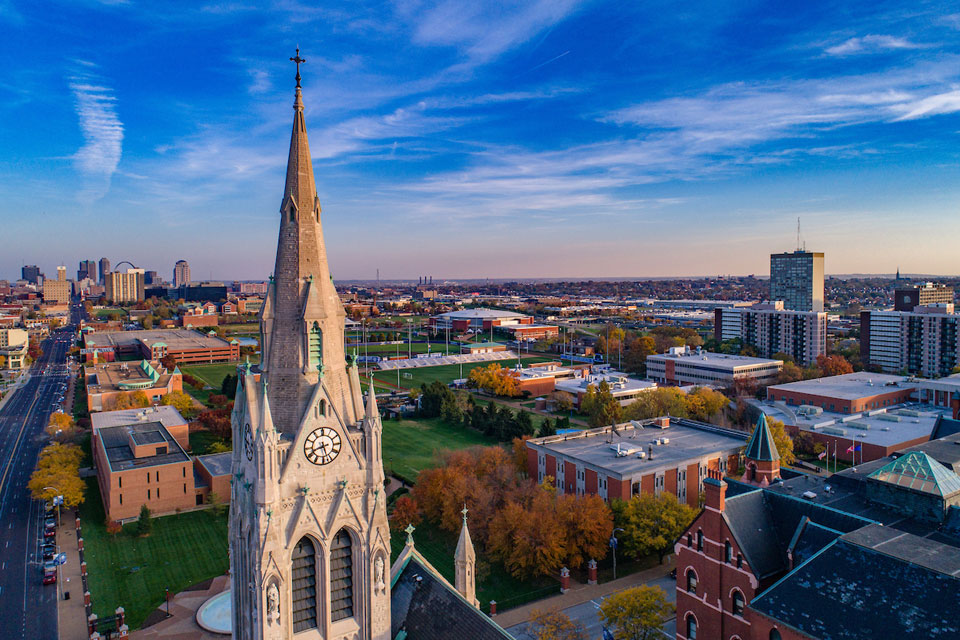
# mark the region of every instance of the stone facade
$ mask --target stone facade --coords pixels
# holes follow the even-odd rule
[[[389,530],[386,514],[381,453],[381,424],[372,388],[365,405],[357,368],[343,356],[344,311],[332,281],[327,262],[304,119],[301,92],[298,85],[275,269],[261,313],[262,372],[242,367],[232,419],[234,446],[230,540],[234,638],[256,640],[296,638],[334,640],[386,640],[390,637]]]

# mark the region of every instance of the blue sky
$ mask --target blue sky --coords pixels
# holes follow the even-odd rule
[[[826,252],[827,273],[890,272],[957,274],[956,243],[960,230],[960,6],[944,2],[581,2],[576,0],[335,2],[125,2],[0,0],[0,213],[5,239],[0,255],[0,277],[17,277],[21,263],[37,263],[49,274],[63,261],[73,273],[80,258],[126,260],[169,276],[175,259],[188,259],[195,278],[262,278],[272,269],[292,109],[293,48],[301,46],[307,123],[331,261],[336,278],[395,278],[647,276],[768,273],[768,253],[794,249],[798,215],[808,248]]]

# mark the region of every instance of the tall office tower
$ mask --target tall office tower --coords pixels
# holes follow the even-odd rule
[[[173,283],[175,287],[179,287],[187,285],[191,282],[189,263],[185,260],[178,260],[175,265],[173,275]]]
[[[107,275],[110,271],[111,264],[109,259],[103,256],[99,261],[99,283],[105,285],[106,283],[106,279]]]
[[[914,307],[938,304],[949,304],[954,302],[954,289],[946,285],[927,282],[913,285],[896,287],[894,298],[894,311],[913,311]]]
[[[43,297],[45,302],[65,303],[70,301],[71,289],[70,283],[66,279],[66,266],[57,266],[57,280],[45,279],[43,285]]]
[[[157,271],[151,270],[145,271],[145,285],[152,285],[159,284],[160,280]]]
[[[83,260],[85,261],[80,261],[77,273],[77,280],[80,281],[88,278],[92,280],[96,280],[96,263],[91,260]]]
[[[137,268],[129,268],[124,272],[110,272],[106,274],[105,291],[105,298],[115,303],[139,302],[145,300],[145,270]]]
[[[783,300],[785,310],[822,312],[824,308],[824,254],[798,250],[791,253],[771,254],[770,279],[770,302]]]
[[[37,265],[24,265],[21,270],[21,275],[22,279],[33,284],[37,284],[40,276],[40,271]]]

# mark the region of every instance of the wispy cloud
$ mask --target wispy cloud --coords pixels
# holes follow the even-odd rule
[[[859,37],[852,37],[843,42],[825,49],[825,53],[832,56],[844,56],[879,53],[893,50],[914,49],[923,48],[928,45],[914,43],[904,38],[889,35],[877,34],[872,34]]]
[[[74,165],[85,178],[84,188],[79,195],[81,202],[88,205],[103,197],[109,191],[111,179],[121,161],[124,127],[117,114],[114,91],[104,84],[95,71],[96,65],[85,61],[78,61],[83,70],[72,77],[69,84],[74,97],[75,109],[84,141],[84,145],[73,156]]]

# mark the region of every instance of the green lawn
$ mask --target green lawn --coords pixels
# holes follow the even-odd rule
[[[89,585],[94,611],[100,617],[112,615],[116,607],[124,606],[128,625],[133,629],[138,628],[150,612],[163,603],[166,587],[172,595],[191,585],[226,573],[228,566],[227,513],[216,516],[209,510],[186,513],[154,519],[152,533],[143,539],[135,534],[135,523],[125,526],[123,532],[113,536],[105,532],[104,513],[95,479],[87,479],[86,499],[80,510]]]
[[[125,310],[118,308],[108,308],[104,309],[99,309],[94,312],[95,316],[99,318],[116,316],[117,317],[122,317],[127,315],[127,312]]]
[[[486,561],[478,549],[476,570],[477,580],[477,596],[482,611],[489,612],[489,600],[496,600],[499,612],[538,599],[559,593],[559,582],[550,578],[542,577],[522,581],[510,576],[498,561]],[[454,570],[453,561],[459,534],[446,533],[431,523],[423,523],[414,533],[415,547],[450,583],[454,584]],[[405,544],[406,534],[393,532],[391,536],[392,561],[398,557]]]
[[[190,453],[193,455],[203,455],[211,453],[211,446],[217,442],[224,442],[228,447],[232,444],[229,440],[225,441],[220,438],[210,431],[204,430],[192,430],[189,434],[189,444],[191,449]]]
[[[461,427],[448,425],[437,418],[413,420],[384,420],[383,425],[383,435],[382,452],[386,473],[396,473],[411,481],[415,480],[420,470],[436,465],[436,454],[443,450],[462,449],[477,445],[489,445],[497,443],[478,432]]]
[[[418,388],[423,384],[428,384],[437,380],[447,384],[461,377],[461,365],[455,364],[424,367],[406,370],[400,370],[400,386],[404,388]],[[374,373],[374,378],[395,385],[397,385],[397,370],[379,370]],[[467,363],[462,366],[462,375],[465,379],[474,367],[487,367],[491,362]],[[523,357],[523,364],[529,364],[551,361],[555,359],[537,356]],[[516,365],[516,359],[495,361],[503,367],[511,367]],[[409,374],[409,378],[404,376]]]
[[[181,371],[205,382],[215,389],[220,390],[223,380],[228,374],[233,375],[236,373],[237,363],[218,363],[216,364],[194,365],[189,365],[181,367]]]

